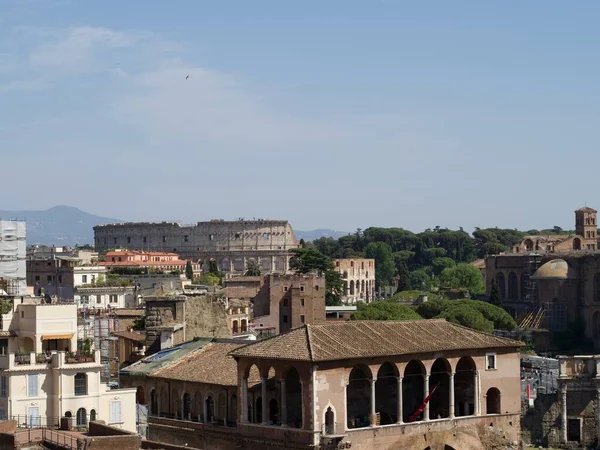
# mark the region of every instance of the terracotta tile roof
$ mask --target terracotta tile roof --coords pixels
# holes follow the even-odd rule
[[[286,360],[315,361],[324,361],[385,356],[403,355],[454,350],[462,350],[484,348],[514,348],[522,346],[521,342],[495,336],[450,323],[443,319],[409,321],[351,321],[309,325],[294,329],[289,332],[251,344],[232,351],[232,356]]]
[[[192,352],[179,359],[174,363],[151,374],[152,377],[157,377],[185,381],[212,384],[226,386],[237,386],[237,365],[234,359],[228,354],[246,345],[241,343],[227,342],[212,342],[199,349]],[[249,387],[260,383],[260,377],[255,373],[253,377],[251,372],[249,380]]]
[[[145,342],[145,336],[146,338],[145,332],[123,331],[117,331],[112,333],[113,335],[121,337],[137,342]]]

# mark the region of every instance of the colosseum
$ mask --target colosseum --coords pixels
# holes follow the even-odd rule
[[[116,248],[145,251],[166,251],[178,253],[182,258],[198,261],[206,270],[212,262],[216,264],[219,270],[229,274],[242,274],[251,260],[258,262],[263,273],[289,273],[290,250],[298,247],[299,243],[290,224],[283,220],[270,220],[264,219],[227,221],[219,219],[209,221],[198,222],[194,225],[184,225],[176,222],[142,223],[123,223],[94,226],[95,249],[101,253]]]

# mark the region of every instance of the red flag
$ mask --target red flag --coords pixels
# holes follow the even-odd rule
[[[427,404],[430,400],[432,396],[435,391],[439,386],[439,382],[431,391],[417,410],[413,415],[411,415],[408,422],[410,423],[415,421],[418,416],[425,410]]]

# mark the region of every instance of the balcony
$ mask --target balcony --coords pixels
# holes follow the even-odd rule
[[[65,354],[65,364],[72,364],[91,363],[95,362],[95,355],[91,354],[86,354],[77,352],[75,353],[70,352]]]
[[[38,369],[55,368],[62,368],[77,364],[91,366],[100,366],[100,351],[96,350],[91,354],[60,352],[55,351],[51,354],[43,353],[39,353],[19,354],[11,353],[4,355],[0,355],[0,370],[25,370],[34,367]]]

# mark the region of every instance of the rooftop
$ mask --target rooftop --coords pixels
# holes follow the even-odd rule
[[[385,356],[405,355],[445,351],[487,348],[516,348],[522,346],[521,342],[495,336],[450,323],[443,319],[408,321],[357,321],[335,322],[323,324],[305,325],[282,334],[234,350],[231,355],[235,357],[243,357],[316,362]]]
[[[112,332],[113,335],[121,337],[137,342],[145,342],[145,336],[146,338],[145,332],[123,331]]]

